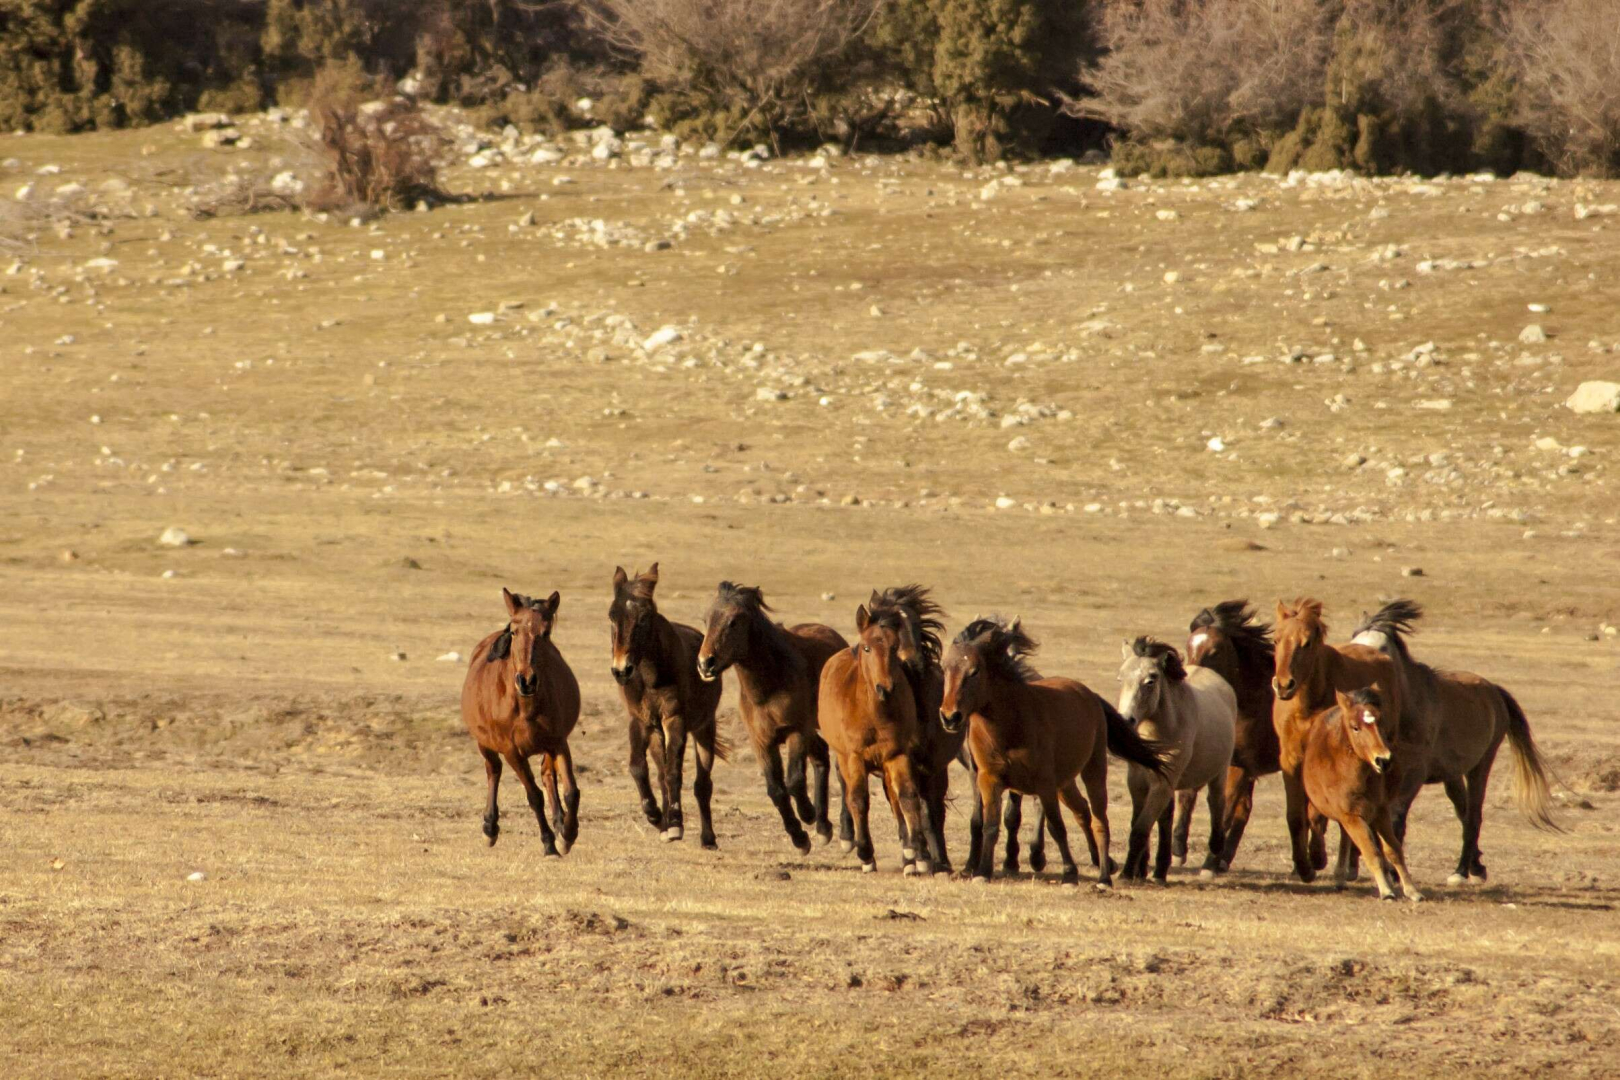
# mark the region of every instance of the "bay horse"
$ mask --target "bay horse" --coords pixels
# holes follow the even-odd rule
[[[1279,766],[1284,782],[1286,813],[1296,875],[1305,883],[1311,882],[1320,866],[1313,861],[1309,847],[1309,805],[1301,777],[1304,748],[1312,716],[1333,706],[1336,694],[1375,685],[1380,695],[1379,721],[1385,742],[1399,751],[1398,718],[1402,717],[1402,681],[1393,663],[1375,648],[1351,643],[1337,648],[1326,643],[1327,627],[1322,618],[1322,601],[1303,597],[1290,604],[1278,601],[1273,684],[1275,699],[1273,719],[1279,742]],[[1394,787],[1403,766],[1397,761],[1383,783]],[[1341,841],[1340,866],[1345,867],[1352,849]]]
[[[1207,880],[1220,872],[1225,845],[1223,800],[1227,773],[1233,754],[1238,701],[1232,687],[1218,673],[1203,667],[1185,668],[1173,646],[1143,636],[1123,643],[1118,711],[1140,735],[1170,750],[1162,772],[1132,764],[1128,770],[1128,785],[1134,809],[1124,878],[1147,878],[1149,836],[1156,823],[1160,834],[1153,875],[1162,885],[1167,879],[1171,855],[1170,834],[1175,792],[1207,789],[1211,831],[1208,852],[1201,874]]]
[[[687,738],[692,738],[696,771],[692,787],[699,809],[701,847],[718,849],[711,813],[712,771],[716,759],[726,760],[729,748],[718,732],[716,713],[722,694],[721,680],[705,681],[697,675],[696,658],[704,634],[696,628],[669,620],[658,611],[654,595],[659,578],[659,564],[655,562],[646,572],[631,576],[617,566],[613,576],[614,595],[609,611],[613,677],[619,687],[629,719],[629,769],[637,787],[643,813],[667,843],[683,839],[682,776]],[[660,801],[651,787],[647,760],[649,748],[658,767]]]
[[[1041,678],[1027,662],[1037,647],[1015,618],[1011,624],[992,618],[970,622],[953,641],[942,662],[945,683],[939,719],[948,732],[967,730],[966,742],[974,761],[984,823],[984,834],[974,879],[988,881],[993,876],[995,844],[1003,791],[1011,789],[1040,798],[1048,829],[1062,856],[1064,882],[1077,882],[1079,875],[1058,806],[1060,798],[1081,824],[1099,871],[1098,887],[1112,886],[1106,782],[1108,751],[1163,774],[1165,749],[1140,737],[1112,706],[1080,682],[1065,678]],[[1082,797],[1075,777],[1087,787]]]
[[[567,853],[577,837],[579,796],[568,739],[579,718],[580,696],[576,677],[550,638],[561,597],[556,591],[542,601],[501,590],[509,619],[504,628],[483,638],[472,651],[461,699],[463,721],[478,746],[486,767],[488,794],[483,830],[489,845],[495,845],[500,831],[497,795],[503,759],[519,777],[530,807],[537,816],[546,857]],[[541,754],[542,772],[553,821],[548,825],[544,802],[528,760]],[[563,799],[558,798],[558,772],[562,775]],[[560,852],[552,827],[561,838]]]
[[[1550,813],[1551,796],[1545,768],[1520,705],[1507,690],[1471,672],[1437,670],[1412,658],[1405,639],[1423,610],[1416,602],[1398,598],[1364,619],[1351,636],[1353,642],[1377,649],[1393,662],[1404,676],[1407,710],[1427,719],[1435,737],[1425,748],[1426,759],[1404,761],[1392,811],[1396,835],[1403,840],[1410,805],[1424,784],[1442,783],[1462,826],[1462,850],[1456,870],[1448,877],[1448,885],[1487,881],[1487,874],[1479,847],[1485,796],[1494,760],[1505,737],[1515,755],[1514,796],[1521,811],[1533,827],[1557,830]],[[1397,753],[1408,753],[1406,744],[1398,744]]]
[[[1276,668],[1270,626],[1260,621],[1246,599],[1224,601],[1200,611],[1190,622],[1185,657],[1187,664],[1212,670],[1226,680],[1237,696],[1237,717],[1233,753],[1223,790],[1225,845],[1221,857],[1221,870],[1230,868],[1252,813],[1255,781],[1279,770],[1278,736],[1272,720],[1274,697],[1271,682]],[[1176,821],[1172,836],[1173,855],[1184,862],[1191,817],[1197,794],[1193,790],[1178,792]],[[1326,856],[1313,850],[1313,864],[1325,866]],[[1312,846],[1321,845],[1320,832],[1313,829]]]
[[[1393,825],[1392,812],[1396,794],[1385,782],[1393,754],[1379,730],[1383,711],[1381,695],[1371,686],[1348,692],[1337,691],[1333,705],[1314,714],[1307,723],[1301,775],[1310,802],[1345,831],[1370,869],[1382,899],[1396,899],[1383,866],[1386,858],[1394,867],[1407,898],[1416,903],[1424,898],[1414,885],[1405,862],[1402,842]],[[1336,880],[1341,889],[1345,884],[1347,860],[1341,857]]]
[[[938,856],[926,803],[920,798],[914,756],[922,749],[923,735],[917,695],[900,659],[904,629],[903,618],[891,608],[875,619],[863,603],[856,611],[857,640],[852,647],[834,653],[821,668],[817,709],[819,732],[839,767],[844,808],[843,819],[852,826],[854,849],[865,873],[877,869],[869,823],[869,774],[879,774],[898,825],[906,874],[929,873]]]
[[[719,585],[696,658],[696,671],[705,682],[717,681],[727,668],[737,668],[740,710],[771,799],[796,850],[808,854],[812,845],[800,822],[814,825],[823,842],[830,840],[833,831],[827,815],[829,752],[817,729],[819,678],[826,659],[850,646],[838,632],[822,624],[806,623],[788,628],[772,620],[760,589],[724,581]],[[815,800],[812,805],[806,785],[806,758],[814,772]]]

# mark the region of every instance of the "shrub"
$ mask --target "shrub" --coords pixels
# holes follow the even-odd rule
[[[318,149],[325,162],[326,176],[308,201],[312,209],[343,210],[362,208],[383,211],[398,210],[422,200],[439,200],[445,198],[437,182],[438,166],[447,145],[441,132],[429,121],[415,102],[397,97],[384,101],[361,102],[345,76],[320,74],[315,81],[310,107],[318,125]]]
[[[1516,115],[1534,144],[1564,172],[1620,176],[1620,39],[1613,0],[1513,0],[1500,11],[1498,25],[1505,57],[1518,88]]]

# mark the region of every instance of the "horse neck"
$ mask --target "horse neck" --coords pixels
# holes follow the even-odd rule
[[[673,680],[673,676],[679,669],[683,656],[682,643],[672,623],[655,609],[650,616],[653,621],[652,646],[648,657],[652,662],[654,669],[653,685],[661,686]]]
[[[983,705],[977,713],[986,720],[992,728],[1002,728],[1018,723],[1021,717],[1027,714],[1030,694],[1029,685],[1022,680],[998,673],[990,673],[990,690]]]
[[[1251,646],[1247,647],[1240,646],[1233,640],[1232,645],[1236,661],[1238,679],[1231,681],[1234,689],[1241,689],[1244,685],[1268,689],[1275,671],[1275,657],[1274,652]]]
[[[757,701],[762,701],[797,678],[806,666],[804,659],[795,647],[787,630],[761,613],[755,613],[751,620],[748,651],[736,663],[740,686]]]

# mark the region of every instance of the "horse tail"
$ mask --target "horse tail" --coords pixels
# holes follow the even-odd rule
[[[1097,700],[1105,715],[1107,748],[1111,752],[1127,761],[1141,766],[1163,777],[1172,750],[1164,744],[1156,741],[1143,739],[1113,706],[1099,696]]]
[[[715,758],[722,761],[729,761],[733,747],[730,741],[725,738],[721,732],[717,719],[714,724],[713,748],[712,753]]]
[[[1509,720],[1507,733],[1515,761],[1514,795],[1521,811],[1533,826],[1559,832],[1564,831],[1551,817],[1551,795],[1546,769],[1529,727],[1527,719],[1520,705],[1511,693],[1504,688],[1496,687],[1508,712]]]

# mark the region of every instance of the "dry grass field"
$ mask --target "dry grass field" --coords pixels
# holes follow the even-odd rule
[[[183,177],[281,169],[287,135],[255,121],[250,150],[205,152],[176,130],[0,139],[11,248],[0,304],[0,1049],[7,1076],[564,1075],[1613,1076],[1620,1072],[1620,746],[1616,740],[1620,416],[1576,416],[1561,404],[1577,384],[1620,369],[1620,215],[1620,185],[1577,182],[1250,177],[1109,187],[1094,168],[961,169],[895,157],[749,163],[684,155],[672,169],[596,163],[456,165],[446,179],[472,201],[355,224],[285,213],[193,219]],[[1214,884],[1178,869],[1168,887],[1064,888],[1051,873],[983,884],[902,878],[888,818],[873,810],[881,873],[866,876],[833,845],[801,858],[786,842],[746,749],[716,771],[717,853],[659,841],[636,807],[605,633],[611,571],[658,559],[664,612],[695,622],[722,577],[759,585],[787,621],[823,620],[847,633],[869,589],[915,579],[934,586],[954,629],[979,612],[1017,613],[1043,644],[1037,665],[1112,693],[1120,637],[1148,632],[1181,643],[1190,615],[1221,598],[1323,597],[1336,640],[1381,599],[1407,594],[1427,606],[1418,656],[1487,674],[1516,691],[1555,770],[1560,836],[1532,831],[1512,809],[1504,751],[1482,836],[1489,886],[1446,889],[1460,834],[1446,799],[1432,788],[1417,803],[1407,850],[1427,903],[1379,903],[1365,878],[1344,891],[1291,879],[1278,781],[1266,779],[1237,866]],[[483,769],[456,711],[464,654],[503,619],[500,586],[563,596],[557,640],[582,682],[580,840],[566,859],[549,861],[510,781],[501,843],[482,843]],[[1129,803],[1117,762],[1110,780],[1115,857],[1122,859]],[[968,800],[959,777],[947,836],[961,862]],[[103,220],[65,219],[47,209],[61,184],[63,203],[103,205]],[[742,744],[729,678],[721,724]]]

